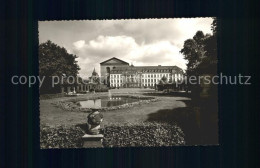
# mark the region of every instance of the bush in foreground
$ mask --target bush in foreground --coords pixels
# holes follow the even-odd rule
[[[53,127],[43,126],[42,124],[40,132],[40,145],[41,149],[52,148],[81,148],[82,146],[82,139],[81,139],[84,134],[84,132],[81,128],[77,127],[72,127],[58,126],[54,128]]]
[[[145,123],[131,124],[117,124],[109,125],[104,127],[104,136],[103,143],[104,147],[136,147],[141,146],[145,147],[154,146],[172,146],[185,145],[184,134],[180,128],[174,124],[153,123],[149,122],[143,122]],[[82,136],[86,133],[79,127],[74,126],[70,127],[61,126],[55,127],[50,127],[42,125],[40,133],[40,145],[42,149],[51,148],[81,148],[83,143],[82,140]]]
[[[104,138],[103,145],[106,147],[116,147],[147,146],[172,146],[183,145],[185,144],[183,131],[179,127],[174,124],[155,123],[145,122],[143,123],[119,125],[121,124],[116,125],[106,126],[104,130]]]

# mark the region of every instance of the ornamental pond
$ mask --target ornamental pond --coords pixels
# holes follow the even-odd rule
[[[100,109],[100,108],[109,107],[119,106],[124,104],[136,102],[140,101],[140,98],[136,97],[117,96],[116,96],[114,97],[103,97],[96,99],[92,99],[81,101],[79,101],[80,106],[83,108]]]

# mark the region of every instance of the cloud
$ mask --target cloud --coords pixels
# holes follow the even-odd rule
[[[84,40],[80,40],[78,41],[73,43],[74,46],[78,49],[82,48],[85,44],[85,41]]]
[[[81,40],[74,42],[75,46],[73,52],[79,56],[78,60],[77,60],[81,68],[80,74],[84,74],[84,76],[89,76],[94,68],[94,66],[99,74],[99,63],[108,59],[112,57],[116,57],[123,60],[133,64],[137,66],[150,65],[176,65],[184,69],[186,62],[183,57],[179,52],[179,48],[174,45],[168,41],[161,41],[150,44],[137,44],[135,40],[131,37],[125,36],[114,36],[116,37],[108,36],[99,36],[95,39],[91,40],[87,43],[83,40]]]

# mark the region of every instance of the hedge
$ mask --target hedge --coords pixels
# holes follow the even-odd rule
[[[154,146],[170,146],[185,145],[184,134],[180,128],[174,124],[153,123],[147,122],[142,123],[134,124],[116,124],[105,126],[103,132],[104,132],[103,147],[136,147],[141,146],[145,147]],[[42,125],[40,133],[40,145],[42,149],[49,148],[81,148],[83,143],[82,140],[82,136],[86,133],[80,128],[75,126],[69,127],[60,126],[56,127],[50,127]]]
[[[104,138],[103,145],[106,147],[131,147],[136,146],[134,147],[143,146],[147,147],[152,146],[169,146],[184,145],[185,143],[183,130],[182,132],[181,128],[174,124],[159,123],[143,122],[145,123],[132,124],[130,123],[122,125],[120,124],[116,124],[108,126],[105,126],[104,133]]]
[[[51,127],[43,125],[41,125],[40,134],[40,145],[41,149],[54,148],[81,148],[83,144],[82,140],[82,136],[85,134],[84,132],[81,128],[77,127],[69,127],[63,126]]]

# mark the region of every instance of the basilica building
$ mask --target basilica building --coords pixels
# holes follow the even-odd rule
[[[127,88],[132,87],[148,87],[152,88],[159,84],[160,80],[164,77],[167,83],[174,83],[178,80],[182,80],[184,76],[184,73],[182,69],[176,66],[160,66],[162,65],[154,66],[134,66],[124,61],[114,57],[112,58],[100,63],[101,81],[103,83],[110,87],[123,87]]]

